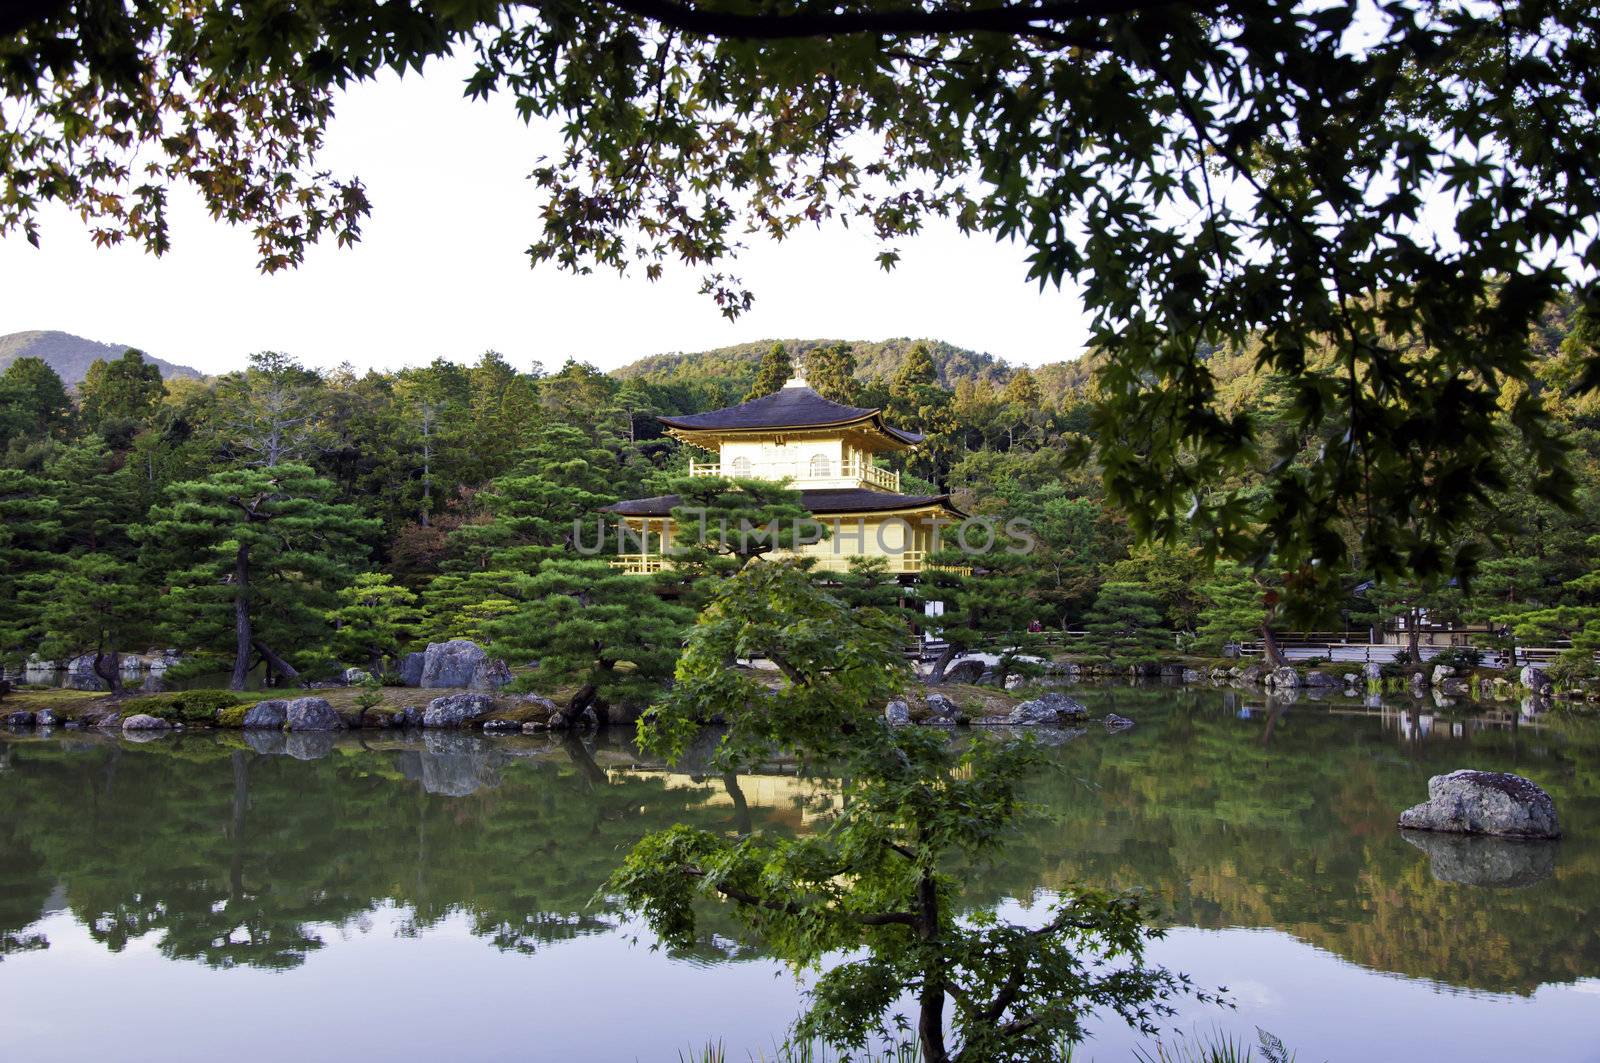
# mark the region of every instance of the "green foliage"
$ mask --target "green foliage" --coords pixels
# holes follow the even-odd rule
[[[231,646],[234,654],[233,689],[242,689],[254,656],[264,657],[277,668],[290,661],[271,647],[324,646],[328,637],[326,616],[335,605],[334,593],[354,576],[352,570],[367,551],[363,541],[375,534],[377,521],[362,517],[353,505],[331,501],[332,485],[307,466],[283,464],[266,468],[234,469],[171,487],[167,504],[151,508],[150,520],[139,532],[148,567],[164,573],[172,588],[164,604],[169,626],[188,643],[220,651]]]
[[[0,663],[14,664],[26,655],[29,632],[36,622],[33,613],[21,599],[22,582],[27,576],[45,571],[55,564],[51,549],[59,533],[58,506],[50,483],[15,469],[0,468]]]
[[[780,341],[775,341],[767,353],[763,356],[753,384],[744,397],[744,402],[770,394],[781,389],[794,374],[787,347]]]
[[[146,360],[142,352],[129,348],[122,357],[112,362],[97,360],[91,364],[79,389],[79,406],[85,424],[90,430],[106,434],[129,434],[149,420],[166,392],[160,369]]]
[[[61,379],[43,360],[33,357],[15,359],[0,375],[0,451],[14,441],[40,438],[61,434],[72,420],[72,405]]]
[[[895,618],[870,608],[853,609],[820,588],[796,565],[777,563],[749,567],[719,587],[697,623],[678,666],[675,688],[639,723],[640,743],[676,759],[707,714],[719,714],[728,724],[712,760],[727,771],[779,752],[842,766],[840,805],[815,834],[796,839],[756,832],[735,836],[682,825],[650,835],[636,845],[608,886],[671,947],[687,947],[696,939],[700,899],[731,902],[739,921],[793,967],[821,969],[824,958],[849,957],[819,973],[794,1034],[800,1043],[816,1039],[855,1051],[884,1034],[903,994],[918,1000],[917,1034],[926,1060],[950,1060],[944,1021],[947,1005],[960,1058],[1011,1060],[1043,1059],[1062,1040],[1080,1040],[1086,1014],[1100,1006],[1150,1030],[1153,1017],[1171,1013],[1166,999],[1185,985],[1178,977],[1143,964],[1147,911],[1139,898],[1086,888],[1068,889],[1041,928],[1004,924],[988,909],[957,918],[955,885],[1002,845],[1022,809],[1020,783],[1038,761],[1034,745],[986,739],[958,747],[941,733],[884,726],[876,708],[907,680]],[[746,657],[770,659],[783,677],[775,689],[727,667],[728,660]],[[1118,973],[1109,974],[1099,965],[1120,956]]]
[[[1093,607],[1085,618],[1084,626],[1087,636],[1082,643],[1085,649],[1104,655],[1119,667],[1146,665],[1157,663],[1161,654],[1171,649],[1171,639],[1162,633],[1159,597],[1142,585],[1128,582],[1108,582],[1101,587]]]
[[[1217,567],[1210,581],[1200,588],[1201,607],[1196,635],[1196,648],[1203,652],[1218,654],[1227,644],[1253,641],[1259,639],[1271,613],[1266,598],[1265,581],[1260,575],[1237,563],[1226,563]]]
[[[607,706],[642,707],[671,675],[691,613],[662,597],[652,579],[620,572],[604,560],[566,559],[544,561],[535,573],[515,577],[510,585],[516,600],[506,611],[483,624],[494,654],[512,660],[537,659],[539,679],[548,687],[575,682],[579,688],[570,701],[575,712],[593,706],[602,714]]]
[[[114,692],[120,688],[117,654],[149,636],[152,631],[155,609],[142,574],[130,565],[104,554],[82,554],[69,558],[59,569],[23,578],[20,597],[33,617],[28,635],[37,642],[39,653],[49,659],[61,660],[94,653],[96,670]]]
[[[142,713],[171,721],[189,723],[206,723],[218,721],[220,713],[235,708],[248,709],[234,693],[220,690],[197,689],[132,698],[123,703],[121,710],[126,715]]]
[[[375,676],[383,672],[385,660],[397,656],[411,640],[420,620],[420,614],[415,607],[418,596],[408,589],[394,584],[391,576],[383,573],[362,573],[352,584],[339,590],[337,596],[341,606],[327,613],[327,618],[334,626],[332,643],[335,654],[344,659],[368,662],[370,672]]]
[[[852,345],[844,342],[814,349],[807,355],[805,377],[809,386],[824,397],[846,405],[854,405],[859,388],[855,376],[856,364]]]

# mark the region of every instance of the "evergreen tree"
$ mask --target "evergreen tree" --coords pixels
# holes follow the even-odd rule
[[[1269,609],[1266,603],[1266,589],[1249,568],[1232,562],[1225,562],[1217,566],[1210,581],[1200,588],[1202,606],[1196,631],[1197,647],[1206,652],[1219,653],[1230,643],[1241,643],[1263,637],[1263,631],[1268,627]],[[1276,664],[1269,654],[1269,664]]]
[[[56,485],[62,545],[68,550],[112,553],[122,560],[131,560],[137,550],[128,533],[132,527],[143,520],[146,503],[138,478],[140,466],[113,452],[99,435],[90,435],[75,443],[55,447],[45,463],[45,473]]]
[[[80,410],[85,426],[108,437],[119,436],[126,438],[149,420],[166,392],[159,367],[145,360],[143,352],[129,348],[121,358],[108,362],[98,358],[91,364],[79,389]]]
[[[470,388],[467,376],[460,366],[441,358],[426,366],[405,371],[396,382],[396,394],[410,415],[409,426],[416,445],[415,457],[421,495],[416,502],[417,521],[424,527],[429,526],[435,509],[435,483],[442,453],[451,456],[463,441],[463,430],[470,402]]]
[[[918,343],[911,350],[892,382],[889,395],[890,420],[898,427],[921,432],[925,438],[908,460],[910,469],[938,484],[946,482],[953,453],[954,435],[957,425],[953,415],[952,394],[940,384],[931,352],[925,343]]]
[[[781,389],[794,374],[792,364],[786,346],[780,341],[775,341],[770,349],[764,354],[760,363],[755,381],[745,395],[743,401],[749,401],[775,392]]]
[[[93,671],[113,693],[121,691],[119,653],[151,635],[154,610],[147,582],[134,567],[105,554],[85,553],[70,558],[57,570],[24,578],[21,589],[22,600],[31,610],[30,634],[38,641],[39,653],[47,659],[62,660],[93,654]]]
[[[537,573],[520,577],[514,587],[519,609],[486,624],[495,655],[517,660],[537,659],[539,680],[549,688],[576,682],[578,688],[567,704],[571,718],[592,707],[603,722],[612,708],[642,709],[671,675],[693,613],[663,597],[652,579],[624,573],[604,560],[559,559],[542,562]]]
[[[0,376],[0,449],[14,440],[58,436],[65,433],[72,420],[72,403],[60,378],[41,358],[23,356],[11,363]]]
[[[59,535],[57,491],[51,482],[16,469],[0,468],[0,665],[15,665],[28,655],[28,642],[34,623],[34,610],[20,597],[21,583],[28,576],[51,568],[56,561],[52,552]]]
[[[361,517],[353,505],[332,503],[332,484],[304,465],[281,464],[274,467],[230,470],[170,487],[168,504],[152,508],[149,521],[139,532],[150,568],[164,573],[171,586],[168,621],[173,631],[197,646],[234,654],[230,689],[242,690],[256,658],[290,679],[300,674],[289,657],[305,658],[288,647],[319,647],[327,644],[326,614],[335,606],[335,592],[352,578],[351,570],[366,554],[365,542],[376,534],[378,521]]]
[[[376,572],[359,575],[353,583],[337,592],[339,607],[329,612],[328,619],[334,626],[333,649],[341,660],[352,659],[365,661],[371,674],[375,676],[386,670],[385,661],[396,657],[415,634],[420,618],[416,607],[417,595],[409,589],[394,584],[391,576]]]
[[[1160,598],[1141,584],[1113,581],[1101,586],[1093,607],[1085,619],[1085,647],[1106,656],[1117,666],[1135,666],[1155,663],[1163,652],[1172,649],[1171,635],[1163,626]]]
[[[918,590],[922,600],[942,602],[943,614],[922,621],[946,645],[932,665],[927,682],[942,683],[950,664],[961,655],[983,648],[999,654],[997,675],[1012,670],[1014,657],[1035,655],[1041,647],[1042,638],[1028,630],[1034,620],[1039,619],[1039,606],[1033,595],[1037,582],[1037,567],[1028,556],[999,550],[982,554],[968,554],[947,538],[946,545],[926,560]]]
[[[854,405],[857,397],[858,385],[855,376],[856,361],[852,346],[843,342],[815,348],[807,355],[805,376],[809,387],[827,399],[847,405]]]
[[[248,367],[241,373],[229,374],[217,387],[217,430],[227,451],[243,464],[271,468],[280,464],[307,460],[319,439],[318,408],[323,397],[321,378],[291,357],[279,352],[265,351],[250,355]]]
[[[822,541],[828,532],[802,505],[799,493],[784,484],[764,480],[711,477],[684,477],[671,481],[670,489],[680,500],[671,512],[674,524],[673,556],[676,566],[673,576],[691,584],[703,575],[731,575],[756,558],[793,549],[809,541]]]

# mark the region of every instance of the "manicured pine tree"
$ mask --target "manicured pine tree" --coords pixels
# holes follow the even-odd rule
[[[30,614],[29,629],[43,657],[60,661],[92,653],[94,673],[115,693],[121,690],[119,653],[148,639],[153,634],[154,606],[149,584],[135,567],[104,554],[86,553],[71,557],[55,571],[27,576],[22,582],[21,597]]]
[[[21,582],[28,576],[52,569],[56,563],[54,551],[60,533],[57,484],[17,469],[0,468],[0,664],[15,666],[28,656],[32,625],[32,610],[20,597]]]
[[[669,488],[680,500],[671,512],[674,524],[674,578],[691,586],[704,576],[726,576],[738,571],[757,558],[793,549],[807,541],[822,541],[828,532],[802,505],[800,493],[783,483],[754,479],[735,479],[719,477],[684,477],[671,481]]]
[[[576,524],[616,497],[616,453],[596,446],[585,431],[560,423],[542,426],[531,443],[520,453],[516,466],[477,496],[476,501],[490,516],[490,521],[464,525],[449,537],[448,548],[458,561],[452,567],[530,572],[541,560],[561,553],[575,538]]]
[[[340,659],[358,659],[367,661],[369,671],[375,676],[386,670],[385,662],[396,657],[414,636],[420,621],[420,614],[416,607],[417,595],[409,589],[395,584],[389,574],[372,572],[358,575],[353,583],[337,592],[339,607],[328,613],[328,619],[334,626],[332,645]]]
[[[1027,555],[1008,552],[1000,547],[981,553],[966,552],[948,532],[942,548],[927,559],[917,591],[925,602],[943,602],[943,615],[926,618],[921,622],[946,644],[932,665],[927,682],[941,684],[950,665],[959,656],[982,649],[1000,656],[994,671],[1002,675],[1012,668],[1013,658],[1042,653],[1043,636],[1027,631],[1032,621],[1040,618],[1040,606],[1035,597],[1039,570]]]
[[[127,532],[143,520],[145,511],[144,494],[138,481],[140,468],[113,452],[99,435],[90,435],[75,443],[57,446],[45,464],[46,475],[57,484],[58,517],[61,525],[61,544],[66,550],[110,553],[123,560],[131,560],[138,550]]]
[[[670,678],[693,612],[661,595],[657,582],[647,577],[627,574],[603,560],[556,559],[544,561],[537,572],[516,580],[517,611],[486,624],[494,654],[510,660],[537,659],[540,682],[548,686],[577,684],[566,710],[572,718],[592,707],[603,721],[610,707],[643,708]]]
[[[1155,663],[1163,652],[1172,649],[1172,640],[1162,621],[1161,603],[1159,597],[1141,584],[1113,581],[1101,586],[1093,607],[1085,618],[1086,648],[1102,653],[1118,666],[1133,666]]]
[[[1252,570],[1235,562],[1217,564],[1212,580],[1199,588],[1202,604],[1196,634],[1196,645],[1201,651],[1220,654],[1226,645],[1261,639],[1271,642],[1269,618],[1273,613],[1267,603],[1268,589]],[[1270,653],[1267,664],[1277,666],[1276,653]]]
[[[139,533],[149,569],[164,574],[171,587],[168,622],[173,631],[193,644],[234,654],[230,689],[243,690],[254,659],[264,660],[271,669],[292,679],[299,674],[289,657],[303,657],[294,647],[321,647],[327,644],[326,614],[336,605],[335,592],[353,578],[352,568],[364,559],[379,522],[360,516],[355,506],[332,502],[332,485],[305,465],[281,464],[271,468],[225,470],[203,479],[172,485],[167,504],[155,507]]]
[[[786,346],[780,341],[775,341],[771,347],[763,356],[758,369],[756,379],[742,401],[749,401],[775,392],[781,389],[794,374],[790,357]]]

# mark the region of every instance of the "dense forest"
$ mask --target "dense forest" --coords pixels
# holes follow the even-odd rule
[[[668,674],[696,597],[681,584],[672,595],[573,550],[573,522],[618,499],[677,491],[690,454],[662,432],[655,417],[726,406],[779,386],[794,368],[832,399],[885,409],[891,422],[928,433],[924,446],[896,459],[906,493],[949,492],[966,513],[1029,521],[1037,543],[1031,556],[930,573],[917,592],[946,602],[946,633],[957,648],[1031,625],[1087,632],[1086,649],[1133,663],[1191,647],[1205,651],[1289,627],[1359,627],[1402,614],[1487,623],[1525,644],[1578,646],[1564,667],[1583,672],[1600,634],[1600,397],[1570,398],[1563,390],[1579,359],[1560,313],[1529,341],[1555,422],[1575,453],[1573,504],[1561,505],[1515,479],[1481,485],[1483,518],[1464,550],[1476,557],[1473,581],[1372,581],[1354,528],[1340,599],[1296,595],[1302,574],[1277,568],[1272,557],[1213,559],[1196,529],[1173,528],[1143,542],[1102,486],[1095,433],[1096,357],[1029,370],[940,342],[771,341],[698,354],[655,356],[608,374],[581,362],[523,372],[496,353],[394,371],[310,370],[285,354],[263,352],[223,377],[166,379],[136,352],[94,364],[74,390],[37,358],[17,358],[0,379],[0,654],[12,669],[32,653],[54,661],[93,653],[112,684],[115,654],[168,645],[217,670],[313,679],[349,664],[376,668],[423,641],[470,636],[540,660],[549,677],[577,682],[590,698],[637,699]],[[1249,413],[1254,439],[1229,488],[1265,482],[1274,464],[1318,462],[1320,440],[1291,438],[1290,392],[1248,349],[1211,351],[1208,364],[1229,409]],[[865,602],[904,598],[879,571],[845,576],[842,592]]]

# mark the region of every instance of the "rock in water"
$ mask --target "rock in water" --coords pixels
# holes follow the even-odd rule
[[[1406,830],[1401,835],[1409,843],[1428,854],[1430,870],[1436,880],[1474,886],[1507,888],[1528,886],[1548,878],[1554,873],[1558,847],[1522,839],[1466,835]]]
[[[1132,728],[1135,724],[1133,720],[1114,714],[1109,714],[1105,717],[1104,724],[1107,733],[1115,733]]]
[[[886,722],[892,726],[900,726],[909,725],[911,721],[907,701],[896,699],[888,702],[884,714]]]
[[[1313,669],[1306,674],[1304,682],[1305,686],[1312,688],[1328,688],[1340,685],[1340,680],[1330,674]]]
[[[170,723],[157,717],[141,713],[128,717],[121,722],[121,726],[124,731],[145,731],[162,730],[170,728]]]
[[[470,694],[453,695],[437,698],[430,702],[423,715],[422,726],[430,728],[465,726],[495,710],[496,701],[489,694]]]
[[[1552,684],[1550,679],[1543,670],[1529,663],[1522,668],[1519,676],[1521,685],[1537,693],[1541,693],[1549,689]]]
[[[281,730],[286,724],[288,701],[279,699],[260,701],[248,710],[242,720],[242,727],[246,729],[264,729]]]
[[[422,672],[419,685],[424,688],[465,688],[483,690],[498,689],[510,681],[511,675],[504,661],[490,659],[483,649],[469,640],[453,640],[445,643],[430,643],[425,652]]]
[[[1087,710],[1080,702],[1057,692],[1050,692],[1037,699],[1022,702],[1015,706],[1011,713],[995,722],[1015,726],[1049,725],[1087,717]]]
[[[52,710],[47,708],[37,712],[34,721],[35,726],[42,728],[46,728],[54,726],[59,722],[58,718]]]
[[[1363,671],[1365,676],[1368,680],[1380,680],[1382,677],[1382,665],[1376,662],[1368,662],[1364,667]]]
[[[960,708],[948,697],[939,693],[927,694],[924,700],[929,716],[930,722],[941,723],[954,723],[960,715]]]
[[[1267,677],[1267,685],[1279,689],[1297,689],[1300,685],[1300,678],[1295,669],[1289,666],[1282,666],[1273,670]]]
[[[20,710],[5,715],[4,722],[10,727],[34,727],[36,716],[33,711]]]
[[[1404,811],[1398,820],[1401,828],[1521,838],[1558,838],[1560,834],[1555,808],[1548,794],[1529,780],[1513,774],[1464,769],[1431,778],[1429,782],[1429,800]]]
[[[419,652],[406,654],[398,666],[397,673],[403,685],[409,687],[417,687],[421,686],[426,657],[425,653]]]
[[[289,731],[329,731],[338,730],[343,727],[343,721],[331,706],[325,699],[316,697],[305,697],[288,702],[286,712],[286,723]]]

